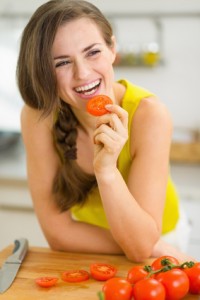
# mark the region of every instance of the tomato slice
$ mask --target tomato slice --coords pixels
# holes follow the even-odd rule
[[[110,279],[110,278],[114,277],[117,272],[117,268],[114,266],[109,264],[103,263],[94,263],[90,265],[90,271],[93,278],[100,281],[104,281]]]
[[[104,114],[108,113],[108,110],[106,110],[105,105],[109,104],[113,104],[112,100],[107,96],[105,95],[97,95],[90,99],[87,104],[87,111],[91,114],[95,116],[100,116]]]
[[[36,279],[35,278],[36,285],[37,283],[40,287],[44,287],[47,288],[53,286],[57,283],[58,279],[57,277],[53,277],[48,276],[44,277],[40,277]]]
[[[76,282],[80,282],[88,280],[90,276],[88,272],[84,270],[71,270],[63,272],[61,276],[63,281],[67,282],[71,282],[75,283]]]

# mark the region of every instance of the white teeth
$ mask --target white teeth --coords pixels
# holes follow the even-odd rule
[[[78,92],[85,92],[92,89],[97,86],[100,82],[100,80],[96,80],[96,81],[88,85],[83,86],[79,87],[78,86],[75,90]],[[85,94],[90,94],[90,92],[89,92]]]

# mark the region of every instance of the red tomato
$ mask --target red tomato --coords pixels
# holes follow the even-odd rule
[[[157,273],[156,279],[161,283],[164,285],[166,292],[166,299],[169,300],[177,300],[181,299],[188,293],[189,289],[189,280],[185,272],[180,269],[175,269],[172,269],[166,272],[162,272],[158,274]]]
[[[61,276],[63,281],[70,282],[79,282],[84,281],[89,279],[89,277],[90,277],[88,272],[84,270],[69,270],[71,271],[67,271],[63,272]]]
[[[87,104],[87,111],[91,114],[95,116],[100,116],[104,114],[108,113],[108,110],[106,110],[105,105],[113,103],[111,99],[108,96],[104,95],[97,95],[90,99]]]
[[[45,276],[47,277],[42,277],[38,278],[35,280],[36,284],[37,284],[41,287],[43,287],[47,288],[53,286],[57,283],[58,279],[59,278],[53,277],[48,276],[50,277]]]
[[[138,265],[140,266],[135,266],[131,268],[128,272],[127,276],[127,280],[132,284],[134,284],[138,281],[143,279],[149,274],[147,273],[149,272],[145,271],[144,266],[142,266]]]
[[[166,294],[164,286],[154,278],[147,278],[137,282],[133,287],[133,292],[134,300],[164,300],[165,298],[165,294]]]
[[[117,272],[117,268],[114,266],[109,264],[101,263],[94,263],[90,265],[90,271],[93,278],[100,281],[104,281],[109,279],[113,277],[114,277]]]
[[[132,286],[126,279],[120,278],[114,277],[116,278],[112,278],[106,281],[102,288],[105,298],[105,300],[131,300],[132,296]]]
[[[187,275],[189,279],[190,284],[189,291],[190,293],[195,294],[200,294],[200,262],[196,263],[195,263],[193,267],[189,268],[184,268],[183,270]]]
[[[162,268],[170,263],[174,264],[175,265],[179,265],[179,262],[175,257],[171,256],[161,256],[154,260],[152,264],[151,265],[152,269],[154,270],[158,270]]]

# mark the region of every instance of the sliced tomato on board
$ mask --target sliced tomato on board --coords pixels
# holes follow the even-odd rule
[[[85,281],[89,279],[90,276],[88,272],[84,270],[70,270],[68,271],[64,271],[61,276],[63,281],[68,282],[74,283],[79,282]]]
[[[105,105],[109,104],[113,104],[112,100],[107,96],[105,95],[97,95],[90,99],[87,104],[87,111],[91,114],[95,116],[100,116],[104,114],[108,113],[108,110],[106,110]]]
[[[57,277],[44,276],[46,277],[40,277],[35,279],[36,284],[40,286],[40,287],[44,287],[46,288],[54,286],[57,283],[58,279]]]
[[[117,268],[114,266],[109,264],[103,263],[94,263],[90,265],[90,271],[93,278],[100,281],[104,281],[110,279],[110,278],[114,277],[117,272]]]

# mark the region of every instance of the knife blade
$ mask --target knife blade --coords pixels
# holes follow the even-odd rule
[[[28,248],[28,240],[24,238],[22,238],[14,241],[15,245],[13,250],[12,255],[9,256],[4,263],[0,271],[0,293],[4,293],[11,285],[14,280],[23,260],[27,252]]]

